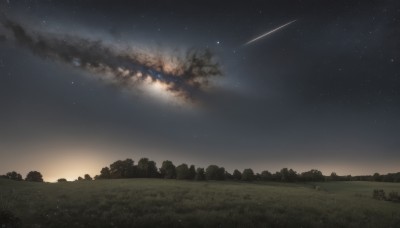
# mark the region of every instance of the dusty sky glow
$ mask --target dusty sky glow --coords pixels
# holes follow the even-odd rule
[[[86,173],[94,175],[103,167],[118,159],[147,157],[156,161],[159,166],[163,160],[171,160],[178,164],[183,162],[203,167],[210,164],[222,165],[229,171],[251,167],[258,172],[264,170],[275,171],[286,166],[302,172],[316,167],[326,174],[335,171],[339,174],[365,174],[395,172],[399,171],[400,157],[400,7],[398,1],[341,1],[329,2],[301,1],[251,2],[211,1],[112,1],[12,1],[0,0],[0,173],[15,170],[25,175],[29,170],[40,170],[48,182],[63,177],[71,180]],[[294,20],[295,22],[247,45],[242,44]]]

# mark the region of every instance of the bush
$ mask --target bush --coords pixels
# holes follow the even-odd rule
[[[85,174],[84,176],[84,180],[90,181],[93,180],[91,176],[89,174]]]
[[[20,223],[20,219],[17,217],[11,212],[7,210],[0,209],[0,227],[3,228],[10,228],[19,227]]]
[[[379,200],[386,200],[386,198],[384,190],[380,189],[377,189],[373,190],[373,198]]]
[[[4,176],[7,178],[11,180],[21,181],[23,180],[21,174],[18,173],[14,171],[10,172],[9,172]]]
[[[56,181],[58,182],[66,182],[68,181],[64,178],[61,178]]]
[[[32,171],[28,173],[25,179],[26,181],[37,182],[43,182],[42,174],[40,172],[36,171]]]
[[[400,198],[398,192],[395,192],[393,191],[389,193],[389,195],[388,200],[391,201],[396,202],[400,202]]]

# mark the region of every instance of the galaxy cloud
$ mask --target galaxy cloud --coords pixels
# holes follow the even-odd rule
[[[60,35],[28,30],[23,25],[8,19],[3,19],[2,23],[4,27],[12,33],[17,43],[21,46],[28,49],[42,58],[59,61],[94,73],[98,77],[105,81],[126,89],[139,88],[149,86],[156,86],[156,88],[168,92],[175,97],[188,101],[192,101],[196,100],[196,96],[204,90],[209,84],[210,78],[223,75],[221,69],[212,52],[208,49],[202,49],[192,48],[188,50],[182,55],[169,55],[158,53],[154,53],[139,51],[129,47],[122,50],[116,47],[104,44],[101,40],[91,40],[75,36],[67,35]]]

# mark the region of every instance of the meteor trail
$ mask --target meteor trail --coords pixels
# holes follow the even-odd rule
[[[291,21],[285,24],[270,31],[255,38],[251,40],[244,44],[245,45],[247,45],[254,42],[258,40],[275,32],[287,26],[296,21],[297,20],[292,20],[294,21]]]

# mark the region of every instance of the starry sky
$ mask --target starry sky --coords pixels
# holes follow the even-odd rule
[[[341,175],[399,172],[400,153],[400,4],[397,0],[377,1],[173,1],[130,1],[76,0],[66,1],[0,0],[0,173],[16,170],[24,175],[31,170],[39,170],[48,182],[62,177],[72,180],[86,173],[97,175],[100,169],[119,159],[132,158],[136,162],[143,156],[156,161],[158,166],[165,160],[172,160],[175,164],[186,163],[202,167],[212,164],[221,165],[231,172],[235,169],[253,168],[257,172],[268,170],[274,172],[284,167],[292,168],[300,172],[315,168],[327,175],[334,171]],[[273,33],[247,45],[247,41],[296,19],[296,21]]]

